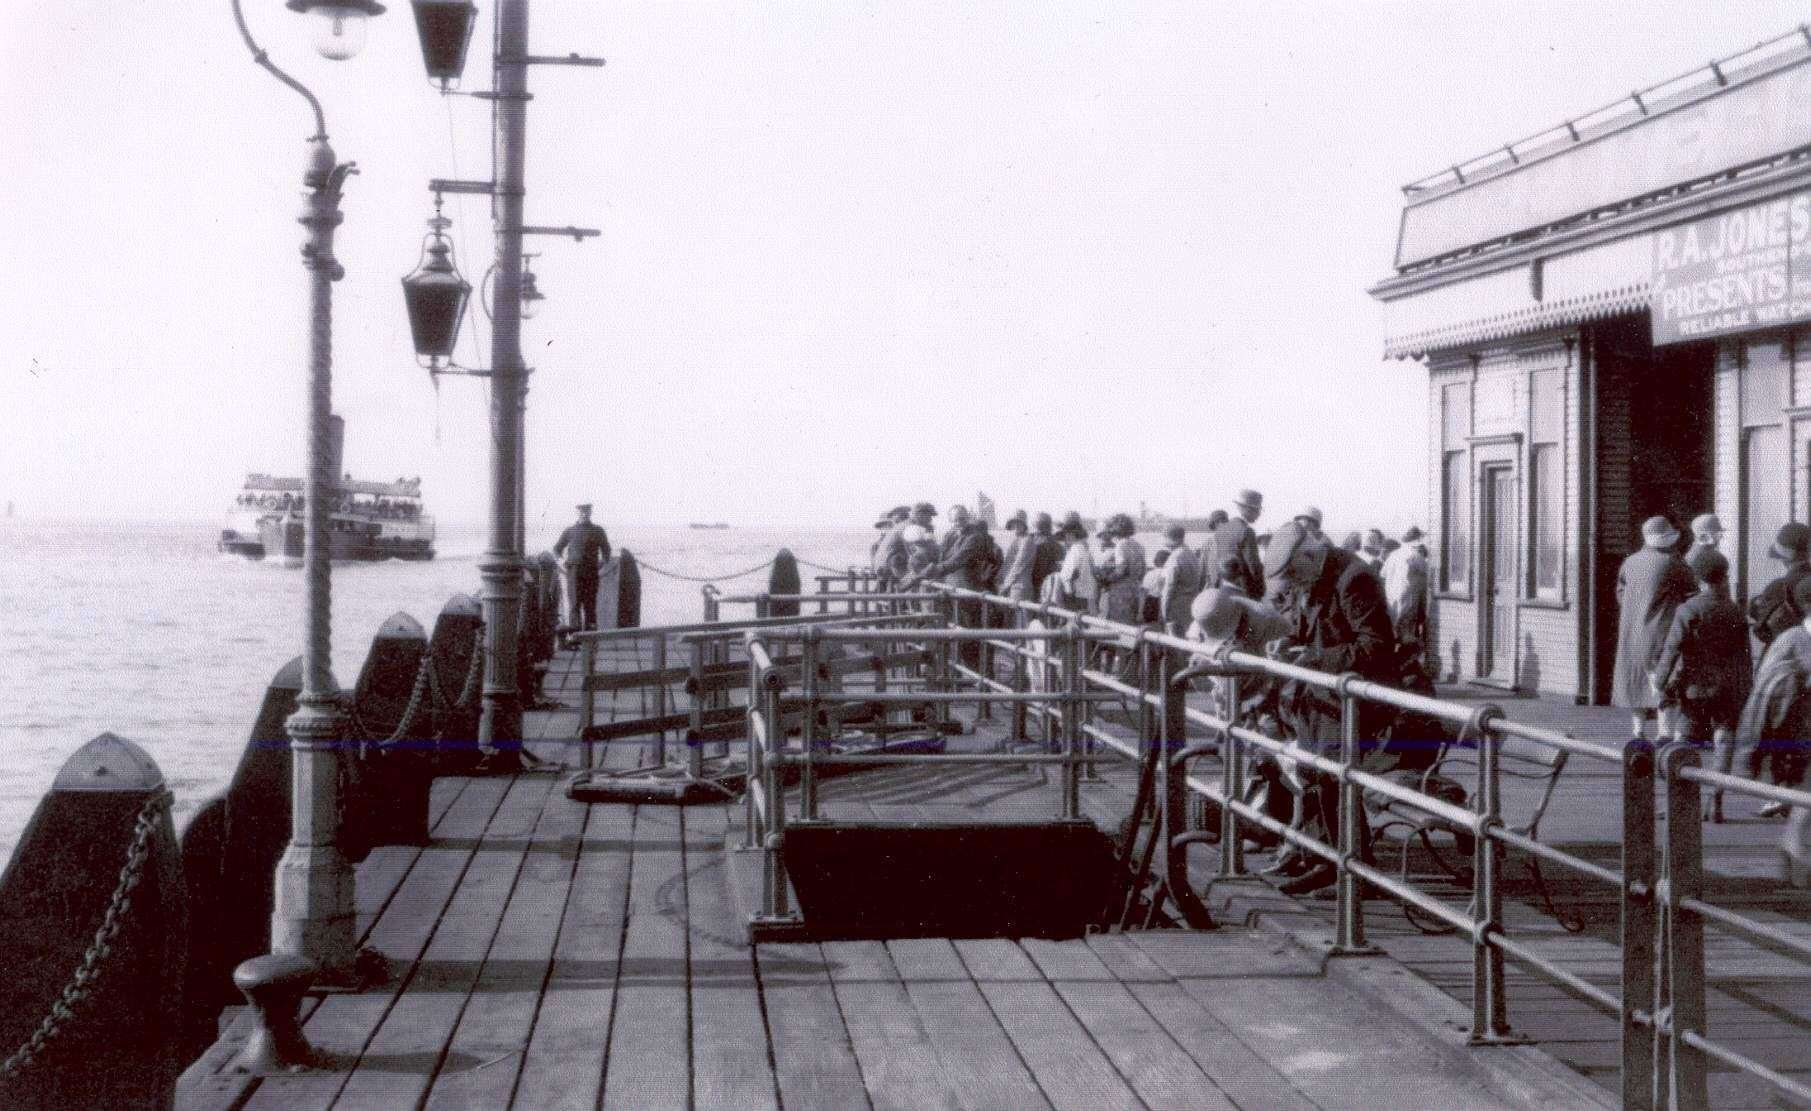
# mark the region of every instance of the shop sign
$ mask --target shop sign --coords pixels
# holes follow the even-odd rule
[[[1653,343],[1657,346],[1773,327],[1811,319],[1811,192],[1802,192],[1654,233],[1650,309]]]

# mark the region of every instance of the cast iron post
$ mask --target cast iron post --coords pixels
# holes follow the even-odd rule
[[[522,465],[523,403],[527,372],[520,349],[522,240],[527,86],[528,0],[498,0],[496,74],[497,145],[498,171],[494,187],[497,208],[491,379],[491,510],[487,548],[480,561],[487,654],[479,742],[490,753],[502,755],[500,771],[520,762],[523,706],[516,682],[517,635],[521,608],[522,570],[519,524]]]

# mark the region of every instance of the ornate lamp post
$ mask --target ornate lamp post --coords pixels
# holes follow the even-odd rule
[[[271,951],[308,962],[326,979],[351,977],[357,955],[354,872],[340,850],[339,750],[345,722],[330,655],[331,605],[329,510],[337,480],[331,453],[331,283],[344,274],[333,253],[333,235],[342,218],[339,206],[342,186],[355,165],[338,162],[327,136],[320,102],[305,86],[272,63],[250,34],[238,0],[231,0],[236,25],[255,62],[306,99],[315,119],[303,181],[307,193],[299,220],[308,232],[301,252],[310,285],[307,448],[305,479],[304,607],[305,611],[302,687],[297,711],[286,724],[292,741],[292,834],[277,868]],[[316,49],[325,57],[339,61],[354,56],[363,45],[366,19],[385,10],[376,0],[287,0],[287,7],[306,15],[313,25]]]

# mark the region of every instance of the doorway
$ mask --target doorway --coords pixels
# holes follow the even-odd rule
[[[1482,555],[1478,677],[1495,684],[1513,687],[1516,681],[1517,547],[1516,537],[1517,499],[1513,469],[1505,464],[1481,467],[1480,519],[1483,530],[1479,549]]]

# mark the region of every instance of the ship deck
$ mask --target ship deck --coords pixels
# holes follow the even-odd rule
[[[1371,937],[1388,955],[1334,960],[1297,941],[1326,931],[1331,905],[1285,899],[1260,882],[1216,885],[1221,930],[1114,933],[1074,941],[936,940],[747,944],[726,844],[733,808],[581,804],[566,798],[559,773],[437,780],[430,845],[380,848],[359,868],[358,902],[364,943],[388,958],[392,974],[380,987],[306,1001],[306,1033],[335,1067],[264,1080],[231,1070],[247,1026],[241,1014],[183,1078],[181,1108],[614,1107],[1493,1107],[1609,1105],[1616,1082],[1616,1021],[1530,975],[1511,971],[1511,1021],[1546,1045],[1473,1048],[1463,1044],[1470,951],[1464,939],[1420,936],[1391,903],[1368,903]],[[826,816],[937,819],[1052,815],[1057,785],[1038,768],[885,768],[822,783]],[[1721,994],[1759,1026],[1750,1045],[1801,1069],[1810,986],[1801,967],[1760,959],[1713,988],[1712,1028]],[[1599,923],[1573,936],[1516,899],[1510,916],[1587,978],[1614,983],[1620,957]],[[1581,774],[1564,782],[1553,812],[1567,843],[1593,838],[1605,808],[1585,804],[1616,785]],[[533,746],[544,756],[575,760],[576,715],[569,709],[532,715]],[[1111,772],[1085,789],[1087,811],[1104,825],[1126,812],[1130,776]],[[558,659],[548,693],[573,703],[578,681],[571,658]],[[1743,825],[1726,835],[1738,865],[1761,852]],[[610,746],[605,766],[632,767],[638,747]],[[992,726],[981,722],[964,744],[988,744]]]

